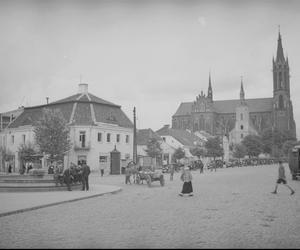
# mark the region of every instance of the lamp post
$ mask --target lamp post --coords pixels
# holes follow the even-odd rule
[[[133,142],[133,159],[134,163],[137,163],[137,150],[136,135],[136,108],[134,107],[133,111],[134,121]]]

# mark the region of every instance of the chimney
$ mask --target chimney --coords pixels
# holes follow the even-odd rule
[[[88,84],[84,83],[80,83],[79,86],[78,93],[80,94],[84,94],[88,93]]]

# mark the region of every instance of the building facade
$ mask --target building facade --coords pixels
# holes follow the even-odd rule
[[[281,37],[279,32],[277,47],[277,55],[275,59],[273,57],[273,97],[267,98],[245,99],[244,101],[249,113],[249,121],[253,129],[259,133],[268,128],[275,128],[281,131],[291,131],[296,138],[296,127],[293,115],[293,108],[290,96],[290,79],[288,58],[284,56]],[[176,112],[172,117],[172,128],[179,129],[187,129],[194,132],[204,130],[212,135],[229,136],[230,131],[234,129],[236,125],[236,109],[240,104],[240,100],[214,100],[212,87],[211,76],[209,75],[208,91],[206,96],[203,91],[197,96],[195,101],[181,103]]]
[[[103,167],[106,174],[110,174],[110,153],[116,148],[120,153],[120,166],[126,165],[128,161],[132,160],[133,154],[133,124],[121,109],[121,106],[112,103],[97,97],[88,92],[88,84],[79,84],[79,89],[78,93],[69,97],[44,105],[29,107],[25,107],[23,111],[17,118],[10,122],[8,126],[0,132],[0,138],[1,146],[8,151],[13,153],[13,158],[11,163],[17,172],[21,165],[19,153],[19,148],[21,144],[31,143],[35,146],[34,130],[34,123],[41,118],[44,109],[59,110],[68,124],[70,131],[70,136],[72,147],[65,157],[65,166],[69,166],[71,162],[78,164],[85,162],[91,167],[91,170],[96,171]]]

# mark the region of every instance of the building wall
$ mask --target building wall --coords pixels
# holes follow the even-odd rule
[[[65,158],[65,166],[69,166],[71,162],[78,164],[78,157],[82,156],[86,157],[86,160],[92,171],[99,171],[100,167],[100,156],[106,156],[106,162],[101,163],[105,168],[105,173],[110,174],[110,152],[114,150],[115,146],[117,150],[121,152],[121,166],[125,161],[128,162],[133,156],[133,130],[128,128],[124,128],[113,125],[100,124],[97,126],[72,126],[70,130],[70,136],[72,145],[71,149]],[[0,143],[15,154],[15,170],[18,171],[20,163],[18,156],[18,148],[23,142],[24,134],[25,136],[25,143],[29,142],[34,143],[34,134],[32,126],[25,126],[27,127],[5,130],[0,133]],[[79,136],[81,130],[86,132],[86,148],[80,148]],[[106,142],[106,136],[109,132],[111,135],[111,142]],[[98,142],[98,133],[102,133],[102,141]],[[120,142],[116,142],[116,135],[120,133]],[[125,142],[126,135],[129,135],[129,143]],[[14,143],[11,141],[14,140]]]

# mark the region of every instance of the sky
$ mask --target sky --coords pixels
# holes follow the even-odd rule
[[[202,91],[207,94],[209,72],[211,72],[212,85],[214,100],[238,99],[242,75],[246,98],[256,98],[273,97],[272,58],[276,54],[279,24],[285,56],[288,55],[291,79],[291,93],[298,138],[300,134],[300,1],[281,0],[253,1],[191,1],[187,0],[151,1],[146,0],[92,1],[50,1],[46,0],[34,1],[1,0],[0,5],[0,112],[10,111],[22,106],[32,106],[45,104],[48,96],[50,103],[77,93],[79,82],[87,83],[89,92],[103,99],[119,105],[129,118],[133,121],[133,108],[136,107],[137,129],[151,128],[155,131],[172,122],[172,118],[181,102],[193,102]]]

